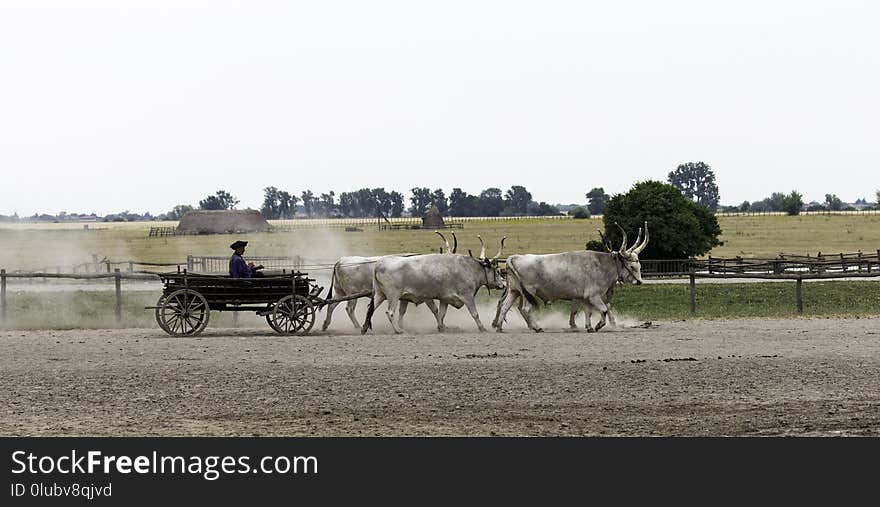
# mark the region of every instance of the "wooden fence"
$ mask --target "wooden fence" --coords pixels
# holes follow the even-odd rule
[[[158,280],[157,275],[142,273],[123,273],[117,267],[113,273],[107,274],[100,273],[92,274],[52,273],[39,272],[25,273],[7,273],[6,269],[0,269],[0,325],[5,325],[7,321],[8,308],[7,295],[7,278],[34,278],[57,279],[92,280],[113,278],[115,288],[115,300],[114,313],[117,326],[122,324],[122,287],[121,283],[122,279],[137,280]]]
[[[851,278],[880,278],[880,249],[876,253],[868,254],[860,252],[829,255],[819,253],[816,257],[784,254],[772,259],[725,258],[654,260],[641,260],[643,278],[652,278],[685,276],[689,278],[690,314],[696,315],[696,278],[731,279],[788,280],[797,282],[795,303],[798,313],[803,313],[803,294],[802,281],[807,280],[827,280]],[[5,269],[0,269],[0,325],[7,322],[7,279],[66,279],[83,280],[114,279],[116,293],[115,313],[117,325],[121,323],[121,280],[159,280],[155,272],[134,270],[138,266],[157,267],[175,266],[179,272],[183,267],[193,272],[227,273],[229,257],[222,256],[197,256],[189,255],[184,263],[149,263],[137,261],[111,261],[106,259],[86,264],[93,272],[77,273],[61,273],[58,267],[54,273],[47,270],[32,272],[9,272]],[[261,264],[270,269],[291,269],[307,271],[328,270],[333,268],[333,260],[306,260],[298,256],[289,257],[277,256],[273,257],[249,257],[250,261]],[[126,272],[114,266],[127,267]]]

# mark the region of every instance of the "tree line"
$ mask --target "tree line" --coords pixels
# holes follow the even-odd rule
[[[536,203],[525,186],[513,185],[505,192],[498,188],[488,188],[477,194],[470,194],[457,187],[447,196],[443,189],[431,189],[427,187],[416,187],[411,189],[407,207],[403,194],[383,188],[364,188],[354,191],[337,193],[331,190],[325,193],[316,194],[311,190],[304,190],[298,194],[271,186],[264,188],[264,198],[259,211],[267,219],[289,219],[299,212],[310,218],[317,217],[349,217],[353,218],[382,216],[400,218],[406,210],[413,217],[424,217],[433,206],[444,216],[515,216],[532,215],[545,216],[562,214],[559,208],[542,201]],[[233,209],[240,201],[224,190],[220,190],[200,201],[197,208],[186,205],[179,205],[165,215],[169,220],[176,220],[192,209],[209,210]]]

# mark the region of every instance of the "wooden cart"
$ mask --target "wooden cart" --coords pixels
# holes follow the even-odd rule
[[[145,307],[155,310],[156,321],[163,330],[174,336],[196,336],[206,328],[212,311],[253,311],[258,315],[265,317],[270,327],[278,333],[290,335],[308,333],[314,324],[316,311],[321,307],[334,301],[323,300],[319,295],[324,288],[313,284],[315,280],[298,271],[287,274],[254,278],[234,278],[227,276],[193,274],[184,272],[159,274],[164,286],[163,292],[155,306]]]

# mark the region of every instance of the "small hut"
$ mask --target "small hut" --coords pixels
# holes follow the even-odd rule
[[[267,232],[271,227],[258,211],[254,210],[197,210],[188,212],[182,217],[177,228],[177,233],[190,234],[212,234],[258,232]]]
[[[422,228],[441,228],[446,227],[442,216],[439,210],[436,205],[432,205],[430,209],[422,219]]]

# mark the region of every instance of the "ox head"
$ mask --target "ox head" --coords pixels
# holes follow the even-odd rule
[[[500,247],[497,254],[491,258],[487,258],[485,245],[481,237],[478,234],[478,238],[481,244],[481,252],[477,260],[484,271],[485,279],[485,284],[487,289],[506,289],[506,283],[500,267],[500,257],[503,249],[506,236],[502,238]]]
[[[627,235],[625,231],[619,224],[615,223],[622,233],[622,240],[620,248],[616,251],[611,252],[618,264],[618,280],[623,283],[627,283],[642,284],[641,270],[640,263],[638,256],[644,249],[647,245],[649,237],[647,220],[644,224],[644,237],[642,237],[642,228],[640,228],[637,239],[633,245],[627,248]]]

